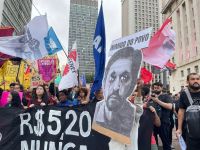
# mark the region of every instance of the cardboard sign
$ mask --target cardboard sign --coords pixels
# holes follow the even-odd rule
[[[112,42],[111,47],[109,52],[109,56],[113,55],[114,53],[120,49],[122,49],[126,47],[131,47],[135,49],[136,50],[140,50],[140,49],[148,47],[150,40],[152,31],[152,27],[141,31],[125,37],[115,40]]]
[[[31,87],[34,88],[35,88],[40,85],[44,83],[43,82],[41,76],[39,74],[35,74],[37,75],[32,76],[31,81]]]
[[[53,80],[54,80],[55,77],[57,72],[56,63],[56,59],[42,59],[38,60],[38,65],[39,73],[40,73],[42,78],[44,82],[48,83]]]
[[[131,132],[138,130],[139,118],[143,112],[137,112],[136,109],[139,110],[138,105],[134,105],[127,100],[135,88],[136,86],[138,77],[140,72],[142,60],[142,54],[140,50],[135,50],[131,47],[126,47],[117,51],[113,54],[108,62],[104,73],[103,86],[102,86],[104,93],[104,100],[97,103],[94,118],[93,125],[93,129],[103,134],[112,138],[113,139],[125,144],[132,144],[137,138],[137,132]],[[131,139],[132,136],[135,139]]]

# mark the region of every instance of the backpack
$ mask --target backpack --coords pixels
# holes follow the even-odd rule
[[[187,87],[185,90],[185,92],[188,98],[190,105],[186,110],[185,116],[186,121],[186,125],[189,137],[195,139],[200,139],[200,105],[194,105],[194,103],[192,99],[191,95]]]

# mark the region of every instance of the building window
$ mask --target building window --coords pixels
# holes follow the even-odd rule
[[[198,66],[193,67],[195,68],[195,72],[198,73],[199,73],[199,69]]]
[[[187,71],[188,76],[191,72],[189,67],[187,70]]]
[[[184,77],[184,72],[185,71],[181,70],[181,77]]]

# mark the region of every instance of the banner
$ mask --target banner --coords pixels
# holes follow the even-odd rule
[[[152,31],[152,27],[147,29],[146,29],[128,36],[115,40],[112,42],[111,47],[109,52],[109,56],[110,56],[116,52],[117,50],[122,49],[126,47],[131,47],[135,49],[136,50],[140,50],[140,49],[148,47],[150,40]]]
[[[42,77],[38,74],[36,74],[32,76],[31,79],[31,88],[35,88],[39,85],[43,84],[43,82]]]
[[[0,108],[0,149],[3,150],[73,150],[108,150],[108,144],[110,139],[92,130],[91,126],[95,107],[96,103],[92,103],[89,105],[78,108],[71,109],[67,107],[56,107],[52,106],[32,108],[27,110],[21,110],[5,108]]]
[[[26,26],[25,29],[25,33],[24,35],[16,36],[12,36],[0,37],[0,52],[11,56],[18,57],[29,60],[36,60],[48,55],[48,52],[45,46],[45,42],[44,38],[47,37],[48,31],[48,26],[47,19],[46,15],[40,15],[42,16],[37,16],[32,19]]]
[[[104,93],[104,100],[98,102],[96,107],[93,124],[93,129],[103,134],[112,138],[112,139],[125,144],[130,144],[131,149],[137,150],[137,136],[137,132],[139,124],[139,119],[142,114],[143,113],[135,110],[142,110],[142,105],[139,109],[139,106],[131,103],[128,98],[134,90],[136,86],[140,71],[142,60],[142,52],[139,50],[135,50],[131,47],[126,47],[117,51],[113,54],[109,60],[105,69],[102,88]]]
[[[42,80],[47,83],[48,83],[53,80],[54,80],[54,79],[56,76],[57,71],[56,64],[56,59],[41,59],[39,60],[38,61],[38,66],[39,74],[41,74]]]

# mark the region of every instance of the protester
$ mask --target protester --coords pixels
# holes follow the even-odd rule
[[[64,89],[66,90],[63,90],[59,91],[58,96],[59,94],[59,103],[56,105],[61,106],[70,106],[70,104],[69,104],[67,99],[68,99],[69,92],[67,91],[69,90]]]
[[[1,87],[0,90],[0,99],[1,101],[1,97],[3,93],[3,89]]]
[[[162,83],[158,82],[157,82],[152,85],[153,92],[152,90],[152,95],[150,97],[151,100],[158,104],[161,108],[161,114],[160,118],[161,122],[161,126],[159,128],[155,127],[154,132],[154,134],[158,145],[158,139],[157,134],[160,137],[163,145],[163,150],[171,150],[170,133],[170,114],[172,110],[172,98],[167,94],[163,94],[162,91],[163,87]]]
[[[48,105],[56,105],[58,102],[58,97],[57,99],[56,94],[55,90],[54,85],[51,84],[51,86],[47,85],[49,84],[44,84],[44,86],[46,90],[48,97]]]
[[[94,95],[94,99],[93,97],[92,102],[98,102],[104,99],[102,87],[101,89],[97,90]]]
[[[173,104],[174,102],[174,111],[175,117],[175,121],[176,131],[178,128],[178,113],[179,107],[180,97],[180,93],[178,93],[174,95]]]
[[[16,108],[18,108],[22,109],[23,107],[21,103],[21,100],[18,92],[14,91],[10,92],[10,94],[8,96],[8,105],[7,103],[6,107]]]
[[[11,92],[14,91],[15,83],[12,83],[9,85],[10,89],[9,91]]]
[[[22,103],[24,107],[24,108],[28,108],[28,105],[29,103],[26,98],[23,85],[20,84],[16,82],[14,87],[14,91],[15,91],[19,93],[21,92],[22,94]]]
[[[148,103],[149,99],[148,99],[150,91],[151,90],[147,87],[146,86],[142,87],[142,96],[145,102],[143,106],[143,113],[141,117],[140,118],[140,125],[138,131],[138,150],[151,150],[152,147],[157,148],[157,144],[156,146],[155,141],[152,146],[151,144],[152,138],[154,139],[153,132],[154,124],[156,127],[160,127],[161,123],[160,119],[154,107],[152,106]]]
[[[79,88],[80,87],[76,86],[72,88],[70,88],[68,89],[70,94],[69,95],[69,99],[73,100],[74,99],[78,99]]]
[[[89,89],[85,88],[81,87],[83,88],[80,88],[78,95],[78,99],[80,102],[80,104],[84,104],[82,105],[88,104],[90,100],[89,99],[90,92]]]
[[[19,83],[15,83],[14,90],[14,91],[19,92],[21,91],[21,88]]]
[[[177,137],[180,137],[183,133],[184,128],[185,130],[185,126],[183,126],[183,122],[185,119],[185,123],[187,127],[186,134],[186,140],[187,150],[199,150],[200,142],[200,135],[199,137],[200,129],[199,125],[200,119],[199,111],[200,99],[200,75],[199,75],[196,73],[190,73],[187,77],[187,81],[188,87],[185,88],[185,92],[184,90],[180,95],[180,98],[178,116],[178,130],[176,131]]]
[[[48,100],[48,96],[45,88],[43,85],[40,85],[34,90],[33,91],[32,95],[33,94],[31,102],[31,105],[29,107],[39,106],[43,106],[47,105]]]

